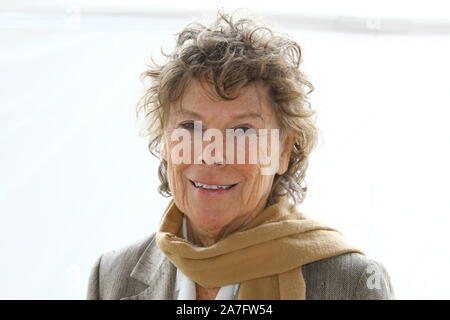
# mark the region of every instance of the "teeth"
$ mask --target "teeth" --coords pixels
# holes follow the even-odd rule
[[[234,185],[225,186],[211,185],[203,184],[198,182],[194,182],[194,183],[196,187],[200,187],[206,189],[216,190],[219,189],[229,189]]]

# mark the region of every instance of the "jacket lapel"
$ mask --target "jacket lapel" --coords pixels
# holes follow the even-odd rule
[[[176,277],[176,268],[157,246],[155,240],[155,236],[153,238],[139,259],[130,276],[148,286],[145,290],[136,295],[123,298],[120,300],[172,300]]]

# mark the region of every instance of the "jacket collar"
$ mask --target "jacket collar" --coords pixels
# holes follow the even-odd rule
[[[158,247],[156,244],[155,235],[154,235],[129,276],[143,283],[149,287],[139,294],[124,298],[120,300],[171,300],[172,298],[176,280],[176,268]]]

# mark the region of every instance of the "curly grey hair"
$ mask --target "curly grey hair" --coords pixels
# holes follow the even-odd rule
[[[151,84],[137,104],[137,115],[144,114],[145,126],[140,134],[149,137],[148,150],[161,161],[158,173],[161,184],[158,188],[159,193],[167,197],[171,196],[167,174],[167,162],[161,156],[162,139],[171,104],[179,100],[188,84],[193,79],[205,80],[213,86],[216,92],[222,99],[231,100],[237,97],[240,89],[247,85],[260,81],[269,86],[271,103],[281,125],[282,138],[288,132],[296,137],[286,173],[281,175],[275,174],[268,204],[275,204],[281,196],[287,196],[296,204],[303,202],[308,187],[303,187],[309,155],[316,145],[318,138],[318,131],[314,123],[316,113],[311,108],[307,95],[315,89],[299,68],[302,61],[301,47],[287,35],[275,32],[249,18],[239,18],[236,22],[233,15],[227,15],[220,9],[215,20],[209,27],[197,22],[190,23],[178,34],[175,48],[171,54],[162,53],[166,58],[166,62],[160,65],[151,60],[147,70],[141,74],[141,80],[150,78]]]

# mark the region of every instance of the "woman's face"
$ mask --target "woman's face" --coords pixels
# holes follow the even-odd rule
[[[249,221],[266,206],[275,174],[262,174],[260,163],[248,163],[248,144],[241,149],[234,143],[234,157],[231,162],[226,153],[227,140],[223,139],[223,150],[218,151],[223,162],[215,163],[202,161],[194,163],[194,139],[190,140],[192,154],[189,163],[180,163],[174,160],[172,153],[176,145],[180,145],[180,140],[172,141],[172,134],[175,129],[187,129],[194,137],[194,121],[201,121],[203,131],[212,128],[220,130],[225,138],[225,129],[255,130],[264,129],[280,129],[273,108],[269,105],[267,88],[253,84],[242,89],[238,97],[233,100],[219,100],[208,83],[192,80],[180,101],[173,105],[166,126],[163,155],[168,164],[168,174],[169,186],[177,206],[188,218],[190,229],[200,238],[209,240],[201,241],[211,244],[230,233]],[[286,171],[293,139],[287,138],[277,154],[279,166],[277,173],[282,174]],[[237,152],[245,152],[246,163],[237,163]],[[274,143],[268,134],[268,155],[274,156],[270,153]],[[231,186],[231,189],[213,190],[209,188],[216,186]],[[196,140],[205,149],[211,141]],[[195,183],[201,183],[209,186],[196,186]],[[212,155],[216,155],[214,150]]]

